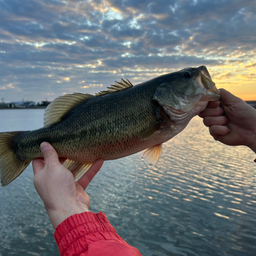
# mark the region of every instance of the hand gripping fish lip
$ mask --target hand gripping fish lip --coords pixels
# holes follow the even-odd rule
[[[210,75],[206,67],[202,66],[198,68],[199,70],[199,75],[195,80],[198,86],[199,85],[201,87],[206,89],[206,95],[202,97],[201,101],[202,100],[206,100],[218,101],[220,98],[220,93],[215,84],[212,80]]]

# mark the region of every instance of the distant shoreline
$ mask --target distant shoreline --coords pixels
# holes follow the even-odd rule
[[[36,107],[22,108],[0,108],[0,110],[27,110],[30,109],[28,110],[35,109],[46,109],[46,107],[44,106],[40,107]]]
[[[17,109],[21,110],[36,109],[46,109],[47,106],[35,106],[35,107],[19,108],[18,107],[14,108],[1,108],[0,106],[0,110],[17,110]],[[245,101],[246,103],[250,105],[256,109],[256,101]]]
[[[246,103],[250,105],[256,109],[256,101],[246,101]]]

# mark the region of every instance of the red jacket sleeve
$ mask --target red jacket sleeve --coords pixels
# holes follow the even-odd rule
[[[80,214],[76,214],[68,218],[60,224],[57,227],[55,231],[54,236],[60,251],[61,256],[107,256],[141,256],[140,252],[135,248],[126,243],[116,232],[114,228],[111,225],[104,213],[99,213],[85,212]]]

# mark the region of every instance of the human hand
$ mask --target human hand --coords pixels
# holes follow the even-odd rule
[[[75,182],[73,174],[60,163],[57,153],[49,143],[43,142],[40,146],[44,159],[33,159],[34,185],[38,193],[43,201],[48,214],[54,228],[67,218],[74,214],[85,212],[89,211],[90,198],[84,190],[88,186],[90,182],[100,169],[103,163],[102,158],[96,161],[82,178],[77,182]]]
[[[209,102],[206,109],[201,112],[199,116],[203,118],[204,123],[209,129],[211,135],[217,140],[227,145],[244,145],[250,147],[256,153],[256,110],[245,102],[224,89],[220,89],[221,101],[219,102]]]

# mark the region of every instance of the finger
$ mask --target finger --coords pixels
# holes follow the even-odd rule
[[[210,134],[215,138],[213,139],[218,140],[219,136],[224,136],[228,134],[229,134],[230,130],[227,126],[215,125],[214,125],[209,128]]]
[[[209,127],[209,126],[218,125],[226,125],[228,122],[229,121],[227,117],[225,116],[221,116],[213,117],[209,116],[208,118],[208,116],[204,118],[203,121],[205,125]]]
[[[207,108],[215,108],[219,106],[220,105],[220,101],[209,101],[207,105]]]
[[[99,159],[94,162],[94,163],[86,173],[82,176],[77,183],[81,185],[83,188],[84,191],[94,177],[98,172],[102,166],[104,162],[104,160],[103,159]]]
[[[44,168],[45,164],[44,160],[40,158],[36,159],[34,159],[32,163],[33,170],[34,174],[35,175]]]
[[[48,143],[47,142],[43,142],[42,144],[41,142],[40,148],[43,154],[45,162],[45,165],[47,165],[51,168],[55,165],[60,163],[58,157],[58,155],[54,148]]]
[[[207,108],[198,115],[203,118],[209,116],[220,116],[224,114],[224,111],[222,107],[219,107],[215,108]]]

